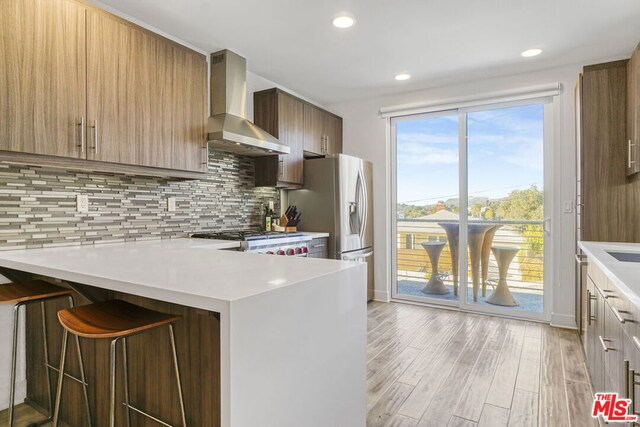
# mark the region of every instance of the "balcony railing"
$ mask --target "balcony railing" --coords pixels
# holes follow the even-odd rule
[[[507,279],[511,290],[520,292],[542,294],[544,275],[544,230],[542,221],[479,220],[470,220],[469,224],[485,224],[502,225],[494,237],[492,246],[507,246],[519,248],[519,252],[515,257],[509,267]],[[430,276],[432,269],[428,256],[421,243],[431,241],[448,242],[446,231],[438,223],[458,223],[458,221],[435,219],[397,219],[397,268],[398,280],[426,281]],[[439,260],[439,273],[445,273],[445,283],[449,284],[453,281],[452,272],[452,258],[448,243],[443,250]],[[490,282],[496,282],[498,278],[498,265],[492,253],[489,260],[488,278]],[[471,282],[471,270],[468,271],[469,282]],[[468,261],[469,270],[472,262]],[[468,250],[459,254],[469,253]]]

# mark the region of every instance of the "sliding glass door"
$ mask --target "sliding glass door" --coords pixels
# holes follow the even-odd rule
[[[498,105],[490,108],[457,110],[391,119],[392,134],[395,216],[392,226],[395,243],[393,251],[394,270],[392,296],[397,299],[457,306],[470,310],[535,318],[545,314],[544,294],[546,270],[545,244],[548,228],[545,219],[544,102]]]
[[[451,234],[448,230],[458,229],[460,221],[459,196],[459,118],[457,112],[445,112],[414,117],[396,123],[396,167],[397,197],[395,221],[395,241],[396,296],[400,298],[457,305],[459,292],[458,266],[455,260],[458,233]]]

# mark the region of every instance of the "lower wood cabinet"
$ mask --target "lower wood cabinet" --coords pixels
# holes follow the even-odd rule
[[[612,282],[596,267],[589,265],[586,290],[586,318],[587,324],[583,339],[588,371],[592,381],[594,392],[615,392],[622,397],[631,399],[635,411],[640,411],[640,403],[636,403],[636,391],[640,394],[640,347],[639,326],[636,320],[639,311],[632,307],[631,303],[620,293]]]

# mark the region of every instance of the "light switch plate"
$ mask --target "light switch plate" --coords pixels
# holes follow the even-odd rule
[[[86,195],[77,195],[77,212],[85,213],[89,212],[89,197]]]
[[[573,211],[573,202],[569,200],[570,201],[564,201],[563,205],[563,209],[564,213],[572,213]]]
[[[176,201],[175,197],[168,197],[167,200],[167,211],[170,212],[175,212],[176,210]]]

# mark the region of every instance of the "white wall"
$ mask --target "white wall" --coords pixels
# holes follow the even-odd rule
[[[13,306],[2,305],[0,308],[0,325],[4,325],[0,329],[0,411],[9,407],[10,385],[10,375],[13,326]],[[16,396],[16,402],[22,402],[26,396],[26,377],[24,351],[24,327],[24,309],[22,309],[21,318],[21,326],[18,346],[19,350],[17,367]],[[2,276],[0,276],[0,285],[9,282]]]
[[[378,114],[381,107],[424,102],[432,103],[457,98],[474,96],[507,90],[558,82],[563,86],[563,93],[555,98],[553,110],[553,190],[554,206],[552,232],[554,267],[552,274],[552,282],[547,289],[552,292],[552,323],[560,326],[575,327],[574,314],[574,239],[575,222],[573,213],[562,213],[562,200],[574,201],[575,159],[575,131],[573,91],[580,68],[579,64],[535,73],[475,81],[454,86],[429,89],[421,91],[331,105],[332,109],[344,118],[344,152],[372,161],[374,165],[375,252],[375,298],[386,302],[390,297],[391,264],[390,259],[390,215],[388,207],[390,203],[390,186],[389,169],[390,155],[387,124]]]

